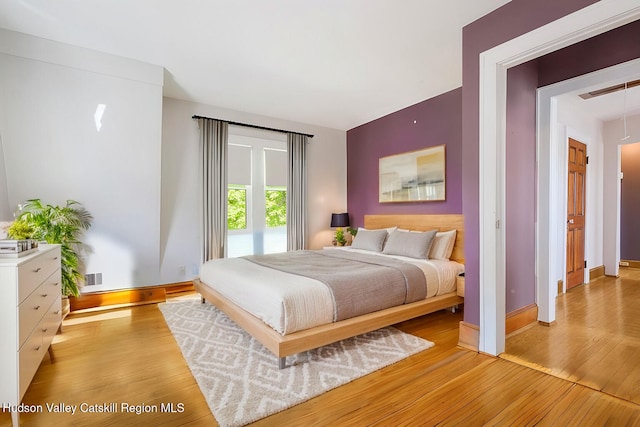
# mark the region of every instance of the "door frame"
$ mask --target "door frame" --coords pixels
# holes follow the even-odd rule
[[[635,0],[602,0],[480,54],[480,90],[479,114],[480,118],[479,149],[479,291],[480,314],[479,351],[494,355],[504,352],[505,344],[505,304],[506,294],[505,271],[505,228],[500,223],[505,218],[506,122],[506,93],[507,69],[636,20],[640,17],[640,7]],[[550,206],[553,202],[549,197],[548,193],[552,186],[548,175],[553,161],[549,146],[544,147],[538,144],[538,225],[536,233],[536,284],[539,296],[545,299],[544,303],[553,308],[553,317],[555,321],[554,296],[548,285],[539,286],[550,278],[551,230]]]
[[[558,122],[558,107],[556,97],[563,94],[600,84],[612,85],[620,83],[630,78],[640,78],[640,58],[628,62],[537,89],[537,144],[539,152],[548,147],[547,157],[551,163],[548,169],[550,185],[548,189],[548,205],[549,225],[546,231],[539,227],[538,233],[548,232],[548,241],[556,243],[548,246],[548,271],[538,269],[538,276],[536,293],[539,311],[539,320],[549,323],[555,320],[555,298],[557,294],[556,282],[566,273],[565,257],[560,255],[566,250],[566,239],[563,221],[554,219],[566,216],[566,182],[565,177],[567,173],[566,158],[568,137],[577,139],[590,146],[592,142],[590,137],[576,130],[565,127]],[[603,203],[606,207],[603,217],[603,228],[604,262],[607,275],[617,275],[619,256],[619,201],[616,176],[604,173],[603,177],[605,191]],[[601,164],[604,172],[613,168],[617,170],[619,162],[616,147],[611,148],[605,145]],[[587,233],[585,246],[591,244],[590,233]],[[545,214],[538,205],[538,218]],[[538,242],[546,237],[539,235]],[[585,272],[585,280],[588,280],[588,272]],[[538,167],[538,175],[543,172]]]

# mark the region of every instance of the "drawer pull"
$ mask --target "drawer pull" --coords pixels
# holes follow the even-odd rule
[[[43,328],[42,331],[44,333],[46,333],[48,329],[47,328]]]
[[[39,304],[38,306],[34,307],[35,310],[39,310],[40,306]]]
[[[38,351],[39,351],[41,347],[41,345],[38,346],[33,350]]]
[[[41,294],[41,297],[45,298],[49,295],[45,293],[46,294]]]
[[[59,282],[55,282],[54,284],[53,282],[53,286],[58,286],[59,284]]]
[[[58,257],[56,256],[52,259],[54,260],[58,260]]]
[[[57,315],[60,314],[60,310],[57,310],[52,313]]]
[[[39,267],[34,270],[32,271],[35,273],[37,273],[42,269]]]

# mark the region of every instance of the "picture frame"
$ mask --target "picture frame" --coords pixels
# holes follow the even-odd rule
[[[379,203],[413,202],[446,201],[446,165],[445,144],[379,158]]]

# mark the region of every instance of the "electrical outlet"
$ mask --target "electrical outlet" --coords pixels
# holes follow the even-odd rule
[[[628,267],[629,266],[629,262],[625,261],[620,261],[619,264],[619,266],[626,267]]]

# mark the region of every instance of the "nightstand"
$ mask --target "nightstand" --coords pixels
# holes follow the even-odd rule
[[[458,275],[456,279],[456,285],[457,289],[456,292],[458,296],[464,297],[465,293],[465,276],[461,275]]]

